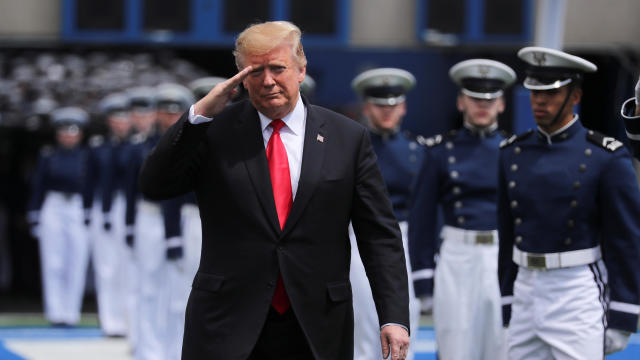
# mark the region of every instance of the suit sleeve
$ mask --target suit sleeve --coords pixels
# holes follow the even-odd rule
[[[402,240],[397,221],[393,213],[391,203],[366,130],[363,128],[360,137],[360,146],[356,162],[356,182],[351,217],[358,247],[371,287],[380,325],[391,323],[403,324],[409,330],[408,293],[408,281]]]
[[[437,228],[438,224],[438,213],[440,178],[440,167],[431,149],[427,149],[421,168],[414,187],[415,191],[414,200],[409,219],[409,252],[411,260],[412,276],[417,297],[433,294],[433,278],[435,266],[434,258],[438,244]]]
[[[140,189],[145,196],[152,200],[162,200],[185,194],[193,190],[193,180],[198,172],[203,154],[205,134],[211,122],[195,125],[188,122],[188,111],[171,127],[165,132],[156,146],[143,163],[139,178]]]
[[[508,326],[511,315],[511,305],[513,298],[513,287],[518,271],[518,265],[513,262],[513,252],[514,240],[513,221],[509,205],[508,188],[504,172],[504,152],[501,151],[498,172],[498,203],[497,208],[499,243],[498,268],[498,277],[501,291],[502,305],[503,325]]]
[[[609,327],[630,332],[636,332],[640,310],[640,268],[637,263],[640,258],[640,224],[637,219],[640,212],[640,192],[635,174],[627,150],[621,149],[614,154],[614,158],[603,172],[603,176],[600,186],[600,194],[599,199],[602,210],[603,225],[602,238],[603,257],[608,273],[608,282],[610,293],[610,301],[608,315],[608,320]]]

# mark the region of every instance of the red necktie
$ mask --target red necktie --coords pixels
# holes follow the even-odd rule
[[[292,206],[292,192],[290,174],[288,160],[286,150],[280,136],[279,130],[285,125],[283,121],[279,119],[271,121],[270,125],[273,129],[273,132],[267,144],[266,152],[271,180],[273,193],[280,226],[283,229]],[[272,305],[281,315],[289,308],[290,303],[284,287],[281,275],[279,275],[274,295],[272,299]]]

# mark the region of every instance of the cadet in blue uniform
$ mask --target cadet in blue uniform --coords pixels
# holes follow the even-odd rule
[[[363,72],[353,79],[352,88],[363,98],[362,113],[368,127],[372,145],[378,159],[378,164],[387,187],[396,217],[399,222],[403,237],[408,274],[410,272],[407,239],[408,217],[413,181],[418,172],[422,157],[423,151],[413,136],[400,130],[401,121],[406,112],[405,94],[415,85],[415,79],[412,74],[404,70],[393,68],[379,68]],[[350,276],[353,292],[354,322],[354,359],[361,360],[382,359],[382,352],[380,346],[380,327],[370,287],[357,246],[355,236],[350,228],[351,247],[352,251]],[[409,281],[411,334],[414,339],[418,329],[420,313],[419,301],[414,296],[412,282]],[[410,347],[407,359],[413,359],[413,351]]]
[[[640,264],[640,228],[637,216],[640,212],[640,194],[629,154],[620,142],[583,127],[572,108],[581,101],[583,73],[596,72],[596,65],[581,58],[556,50],[538,47],[527,47],[519,51],[518,56],[529,65],[524,86],[531,90],[530,100],[537,129],[509,139],[501,145],[499,176],[499,277],[504,307],[503,312],[504,323],[508,326],[508,356],[515,359],[602,359],[604,354],[622,350],[626,345],[630,333],[636,331],[640,309]]]
[[[164,316],[164,323],[161,331],[164,359],[171,360],[179,360],[181,356],[185,314],[186,306],[191,286],[198,264],[187,264],[184,257],[186,249],[191,258],[187,260],[193,261],[193,246],[190,242],[185,250],[185,240],[193,240],[184,238],[185,232],[188,236],[191,228],[184,229],[185,220],[181,215],[185,197],[179,197],[163,201],[161,205],[165,231],[164,235],[166,243],[166,260],[164,269],[159,269],[158,274],[163,274],[160,293],[155,295],[161,298]],[[156,87],[157,124],[160,133],[164,133],[170,126],[177,122],[181,115],[195,102],[191,90],[178,84],[172,83],[165,83]],[[201,245],[201,239],[199,244],[194,246],[199,249]]]
[[[92,258],[96,281],[96,291],[100,324],[103,333],[108,336],[124,336],[127,332],[125,288],[127,274],[125,270],[124,213],[123,170],[117,166],[118,159],[128,144],[131,125],[129,115],[129,104],[127,96],[122,93],[112,93],[99,103],[100,114],[105,118],[109,131],[107,137],[97,135],[89,139],[91,151],[89,180],[92,188],[92,200],[90,238],[92,246]]]
[[[155,270],[159,269],[163,261],[165,252],[164,233],[160,205],[140,198],[137,185],[137,176],[143,160],[155,145],[159,137],[156,132],[156,116],[155,87],[136,87],[127,90],[130,107],[130,115],[134,133],[121,159],[124,163],[125,209],[125,238],[128,248],[126,259],[127,275],[127,310],[130,323],[128,338],[136,358],[152,358],[161,353],[162,346],[158,335],[161,312],[156,297],[162,282],[161,276],[154,281],[148,279]]]
[[[427,305],[433,292],[433,312],[438,352],[442,359],[504,359],[504,350],[499,287],[497,279],[497,258],[498,254],[496,210],[497,206],[497,177],[499,146],[504,137],[498,129],[498,117],[504,110],[503,90],[515,82],[516,76],[511,68],[500,62],[484,59],[471,59],[456,64],[449,71],[450,78],[461,88],[457,100],[457,109],[462,113],[463,127],[446,135],[440,135],[424,140],[427,150],[416,185],[416,194],[410,220],[410,250],[416,294]],[[444,223],[439,229],[438,208],[442,211]],[[439,249],[437,266],[434,258]]]
[[[635,97],[630,98],[623,103],[621,110],[621,115],[623,116],[626,130],[627,136],[631,144],[633,155],[640,160],[640,121],[637,120],[640,119],[640,78],[635,87]]]
[[[54,325],[74,325],[79,321],[88,263],[89,249],[88,235],[85,223],[84,208],[88,200],[88,183],[86,175],[88,171],[88,150],[80,144],[82,137],[82,127],[88,122],[88,114],[78,107],[67,107],[54,110],[51,114],[51,120],[56,130],[57,147],[43,149],[36,170],[32,177],[31,197],[28,206],[30,224],[38,229],[36,232],[39,239],[45,313],[46,319]]]

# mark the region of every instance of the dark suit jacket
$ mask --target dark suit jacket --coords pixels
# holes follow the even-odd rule
[[[279,273],[281,273],[292,307],[317,359],[351,359],[353,351],[353,317],[351,288],[349,280],[350,248],[348,225],[352,220],[361,256],[371,283],[380,323],[398,323],[409,327],[407,277],[401,237],[366,129],[352,120],[323,108],[307,104],[307,117],[301,173],[297,193],[284,229],[279,227],[258,113],[248,100],[229,106],[210,123],[195,125],[188,123],[187,113],[166,133],[144,163],[139,179],[142,192],[151,199],[164,199],[195,190],[202,219],[203,240],[200,267],[194,280],[187,308],[182,359],[246,359],[256,342],[266,318]]]

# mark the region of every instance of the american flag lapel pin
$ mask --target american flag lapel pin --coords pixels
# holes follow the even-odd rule
[[[322,135],[318,134],[316,139],[317,139],[318,142],[323,143],[324,141],[324,137]]]

